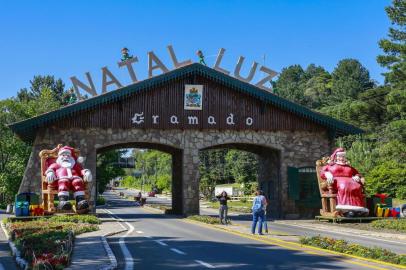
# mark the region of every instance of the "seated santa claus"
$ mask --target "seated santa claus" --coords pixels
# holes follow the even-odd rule
[[[89,208],[89,204],[85,199],[85,185],[84,181],[88,182],[92,182],[92,175],[89,169],[83,169],[80,163],[84,159],[81,157],[77,158],[74,153],[74,149],[68,146],[63,146],[58,153],[58,157],[55,162],[56,163],[51,164],[45,172],[47,183],[52,184],[57,180],[59,202],[58,209],[65,210],[70,210],[72,206],[69,201],[69,191],[72,190],[76,203],[76,210],[84,210]]]
[[[364,216],[368,215],[369,211],[366,207],[363,191],[364,185],[364,180],[356,169],[349,164],[346,158],[346,151],[342,148],[337,148],[331,156],[329,164],[323,167],[321,171],[321,178],[327,181],[328,184],[332,185],[333,189],[337,192],[337,202],[336,209],[346,216],[350,217],[359,216]]]

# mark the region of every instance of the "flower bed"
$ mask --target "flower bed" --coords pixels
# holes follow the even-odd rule
[[[6,227],[12,240],[24,259],[26,260],[33,269],[62,269],[68,265],[73,247],[74,235],[97,230],[99,221],[93,216],[55,216],[51,218],[23,222],[19,221],[15,222],[7,222]]]
[[[346,254],[358,256],[360,257],[373,259],[394,264],[406,265],[406,255],[399,255],[388,250],[376,247],[372,248],[363,246],[356,244],[351,244],[344,240],[339,240],[327,237],[315,236],[313,237],[301,237],[300,242],[301,244],[313,246]]]
[[[373,228],[380,229],[388,229],[397,231],[401,232],[406,233],[406,219],[383,219],[381,220],[377,220],[372,222],[371,225]]]

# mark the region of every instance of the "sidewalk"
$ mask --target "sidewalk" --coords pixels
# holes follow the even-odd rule
[[[11,252],[9,247],[8,240],[2,229],[0,227],[0,270],[4,269],[11,270],[17,270],[17,267],[14,261],[14,259],[11,255]],[[0,221],[8,216],[3,210],[0,210]]]
[[[99,218],[102,222],[99,226],[100,230],[92,232],[81,234],[75,237],[75,242],[72,257],[72,261],[71,266],[65,269],[71,270],[92,269],[92,270],[101,269],[114,269],[111,259],[115,260],[115,258],[111,258],[112,254],[107,253],[105,247],[106,242],[103,241],[104,236],[115,234],[123,231],[123,230],[114,219],[99,209],[96,210]]]
[[[356,235],[368,236],[373,237],[390,240],[395,240],[406,241],[406,234],[402,233],[378,232],[380,231],[366,230],[342,226],[339,224],[328,223],[328,224],[317,222],[314,220],[275,220],[268,224],[268,226],[272,224],[285,225],[315,230],[326,231],[341,233],[350,233]],[[242,226],[249,228],[251,220],[244,221],[234,220],[232,216],[247,215],[243,213],[233,212],[229,212],[229,216],[231,217],[233,223]],[[205,211],[210,212],[211,215],[218,215],[217,209],[205,207]]]

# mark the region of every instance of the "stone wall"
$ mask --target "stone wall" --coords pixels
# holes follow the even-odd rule
[[[199,175],[198,171],[199,161],[199,150],[218,147],[222,145],[226,147],[234,147],[252,151],[260,156],[260,182],[273,181],[271,188],[277,199],[276,203],[280,211],[280,217],[297,213],[295,202],[288,198],[287,166],[295,167],[314,166],[316,160],[330,152],[330,143],[326,132],[288,131],[278,131],[274,132],[199,130],[113,129],[90,128],[86,129],[69,129],[63,130],[55,128],[43,129],[37,134],[19,192],[31,191],[40,193],[40,167],[39,152],[44,149],[52,149],[58,144],[69,145],[80,149],[81,155],[85,157],[84,167],[90,169],[96,178],[96,153],[110,147],[149,147],[168,152],[173,154],[177,152],[177,159],[183,164],[178,168],[183,172],[176,172],[183,179],[177,180],[177,186],[182,186],[182,192],[176,192],[183,198],[173,198],[182,204],[181,210],[183,214],[197,214],[199,210]],[[94,181],[91,185],[91,200],[93,205],[96,192],[96,186]]]

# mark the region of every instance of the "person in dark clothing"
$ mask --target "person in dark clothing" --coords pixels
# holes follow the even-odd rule
[[[223,191],[220,195],[216,196],[220,204],[219,211],[219,213],[220,223],[226,225],[227,223],[228,218],[227,217],[228,210],[227,201],[230,200],[230,197],[228,197],[227,192]],[[224,223],[223,221],[224,219]]]

